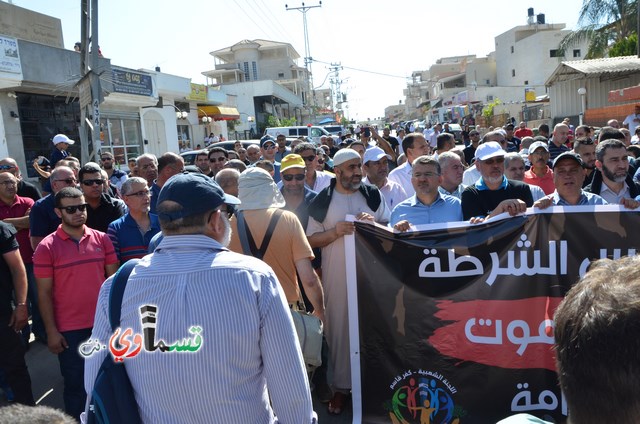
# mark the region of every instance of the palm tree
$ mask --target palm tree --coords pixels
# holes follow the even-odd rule
[[[589,42],[586,59],[600,58],[606,55],[611,45],[624,40],[636,32],[638,4],[638,0],[584,0],[578,20],[579,29],[568,34],[560,43],[559,48],[564,51],[573,46],[585,41]]]

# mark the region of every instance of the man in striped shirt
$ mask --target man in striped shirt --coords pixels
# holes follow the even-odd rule
[[[158,310],[152,343],[160,345],[160,339],[167,345],[179,343],[195,328],[200,329],[198,347],[196,352],[145,348],[134,357],[124,360],[143,422],[154,423],[197,422],[224,423],[313,423],[314,416],[308,380],[292,318],[284,293],[272,269],[262,261],[229,251],[230,229],[227,204],[238,204],[238,199],[224,193],[217,183],[203,174],[179,174],[170,178],[159,193],[157,209],[164,237],[153,254],[144,257],[131,273],[122,302],[121,328],[131,328],[134,333],[143,334],[140,309],[152,305]],[[106,345],[112,335],[108,317],[108,301],[112,280],[104,282],[100,292],[92,338]],[[86,359],[85,390],[90,394],[101,363],[109,352],[105,348]]]
[[[149,244],[154,235],[161,231],[157,215],[150,213],[150,192],[144,179],[139,177],[131,177],[122,184],[121,195],[128,209],[128,213],[109,224],[107,233],[113,244],[119,260],[122,263],[134,258],[141,258],[147,254]]]

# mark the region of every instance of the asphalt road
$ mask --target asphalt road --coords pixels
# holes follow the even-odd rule
[[[60,373],[58,361],[56,356],[50,353],[45,345],[38,341],[32,341],[26,356],[27,363],[32,382],[32,390],[37,404],[44,405],[59,409],[64,410],[64,405],[62,396],[63,386],[63,381]],[[317,398],[313,395],[314,409],[318,416],[319,423],[342,424],[352,423],[352,414],[351,403],[340,416],[330,415],[327,411],[327,404],[320,403]],[[0,407],[7,405],[4,395],[0,393]]]

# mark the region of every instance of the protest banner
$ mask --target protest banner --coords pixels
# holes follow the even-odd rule
[[[619,206],[588,207],[557,208],[477,225],[452,225],[406,233],[396,233],[377,225],[356,223],[356,234],[346,240],[354,417],[354,423],[494,423],[510,415],[525,412],[553,422],[565,422],[567,407],[557,383],[553,350],[553,314],[566,292],[585,272],[593,259],[635,255],[640,233],[640,213],[622,210]]]

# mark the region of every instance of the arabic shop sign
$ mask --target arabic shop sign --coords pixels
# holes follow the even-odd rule
[[[105,349],[109,350],[115,362],[122,362],[126,359],[134,358],[143,351],[148,352],[162,352],[193,353],[198,351],[202,345],[202,328],[196,325],[192,326],[187,330],[190,336],[169,344],[163,340],[155,341],[158,307],[153,305],[145,305],[140,308],[140,314],[143,334],[134,333],[132,328],[118,328],[110,338],[108,344],[103,344],[101,340],[90,339],[79,346],[79,353],[85,357],[90,357],[95,353]]]
[[[153,96],[153,88],[152,79],[150,75],[121,68],[112,68],[112,79],[115,92],[129,94],[145,96]]]
[[[409,424],[425,422],[456,423],[496,422],[510,415],[526,412],[555,423],[567,419],[567,405],[558,386],[553,349],[554,313],[564,295],[595,259],[635,255],[640,214],[609,206],[553,210],[476,225],[436,227],[425,231],[399,234],[378,226],[356,222],[356,236],[346,240],[347,260],[350,324],[351,350],[359,365],[351,364],[354,396],[354,422],[385,422]]]

